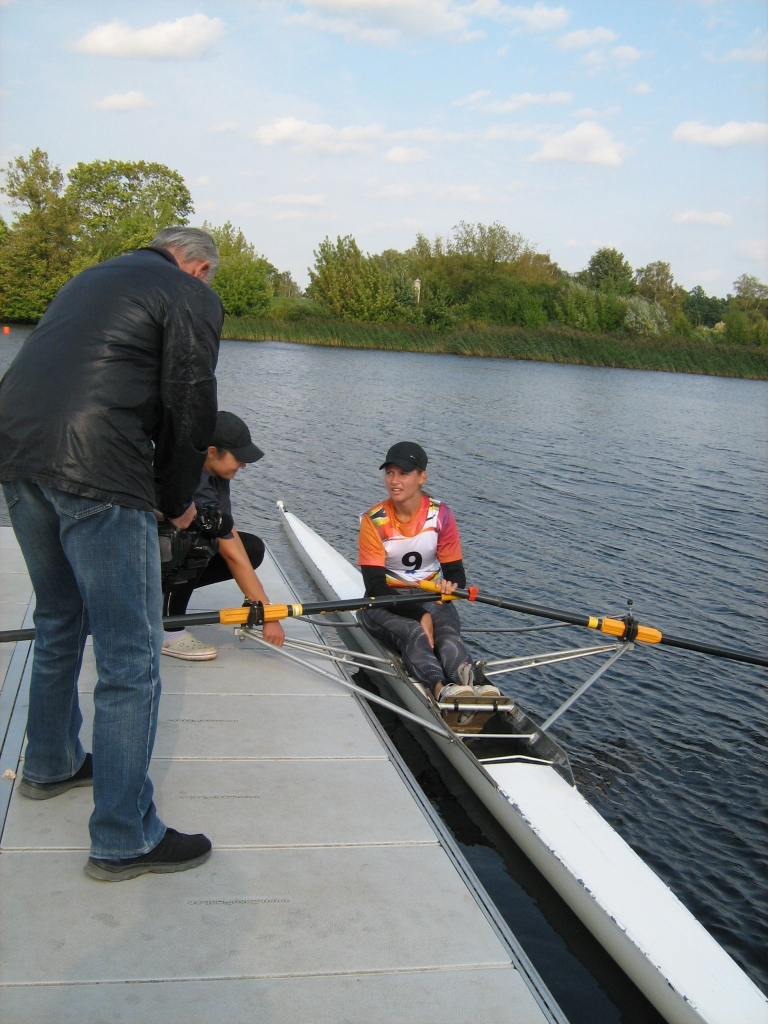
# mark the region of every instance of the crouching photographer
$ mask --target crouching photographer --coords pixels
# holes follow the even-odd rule
[[[230,483],[239,470],[263,457],[263,452],[252,443],[248,426],[231,412],[218,412],[214,433],[194,499],[197,515],[187,530],[180,530],[166,522],[158,524],[164,597],[164,616],[185,615],[190,597],[195,589],[234,578],[246,599],[268,604],[269,600],[254,570],[261,564],[264,556],[264,543],[258,536],[236,530],[232,517]],[[166,632],[161,652],[165,655],[189,661],[203,661],[217,658],[216,646],[203,643],[185,629]],[[284,631],[278,622],[263,625],[263,638],[276,646],[283,646]]]

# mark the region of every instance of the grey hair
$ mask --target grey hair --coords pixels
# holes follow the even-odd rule
[[[218,268],[219,262],[219,253],[215,242],[209,233],[199,228],[179,226],[162,229],[150,243],[150,247],[178,250],[184,260],[193,260],[198,259],[209,262],[210,268],[205,278],[206,284],[211,282]]]

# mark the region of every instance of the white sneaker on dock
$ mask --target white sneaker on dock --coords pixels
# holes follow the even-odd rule
[[[215,646],[206,644],[196,638],[185,629],[172,637],[164,641],[162,648],[162,654],[188,661],[203,661],[212,660],[217,657],[218,652]]]

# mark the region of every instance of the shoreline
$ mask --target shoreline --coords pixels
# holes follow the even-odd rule
[[[594,335],[568,329],[535,329],[466,326],[443,332],[406,324],[354,323],[322,318],[284,320],[226,316],[221,339],[253,342],[276,341],[319,346],[457,355],[481,358],[501,358],[570,364],[696,374],[768,381],[768,347],[746,347],[705,343],[695,339],[617,335]]]

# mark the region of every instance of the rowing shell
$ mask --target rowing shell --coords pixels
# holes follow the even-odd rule
[[[573,783],[567,755],[514,705],[511,714],[493,714],[493,721],[503,720],[504,733],[529,733],[526,743],[506,743],[507,757],[478,758],[488,745],[480,745],[469,730],[457,736],[458,713],[453,715],[453,737],[429,734],[492,814],[618,964],[670,1024],[768,1024],[768,1001],[743,971],[651,869],[581,795]],[[321,537],[278,502],[284,527],[302,562],[327,598],[356,599],[365,593],[361,573]],[[387,680],[407,709],[434,725],[447,719],[400,669]],[[392,656],[359,627],[353,630],[354,642],[370,654]]]

